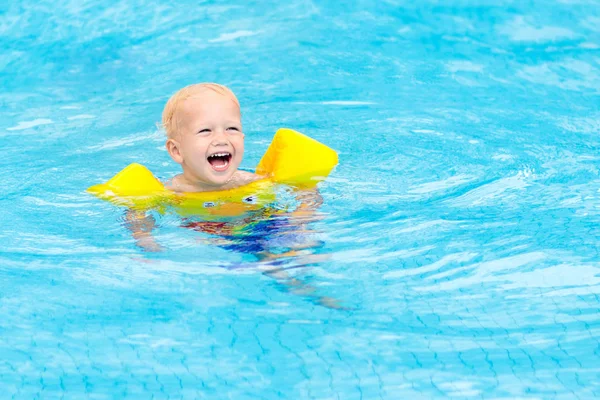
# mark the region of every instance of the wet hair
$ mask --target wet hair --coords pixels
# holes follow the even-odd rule
[[[165,106],[162,115],[162,126],[169,138],[176,136],[177,132],[177,122],[174,116],[179,106],[187,99],[197,94],[207,90],[210,90],[229,98],[240,108],[239,102],[234,93],[228,87],[214,83],[199,83],[195,84],[189,85],[179,90],[169,98]]]

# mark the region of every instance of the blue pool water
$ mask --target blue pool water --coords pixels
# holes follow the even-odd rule
[[[600,396],[600,15],[598,0],[402,1],[313,2],[308,0],[246,2],[74,1],[60,2],[23,0],[0,3],[0,141],[0,228],[0,391],[3,398],[31,399],[194,398],[266,399],[531,398],[586,399]],[[278,127],[293,127],[337,149],[341,163],[320,187],[323,204],[307,213],[294,213],[290,192],[283,192],[279,203],[290,213],[255,216],[254,227],[231,234],[182,227],[187,223],[175,215],[157,215],[154,236],[162,251],[149,254],[136,246],[120,209],[84,193],[87,186],[104,181],[130,162],[141,162],[163,180],[179,172],[164,150],[164,135],[155,127],[167,97],[185,84],[212,80],[231,86],[242,103],[246,150],[243,168],[253,169]]]

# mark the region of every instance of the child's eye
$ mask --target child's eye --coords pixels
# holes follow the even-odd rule
[[[234,131],[238,132],[241,130],[237,127],[231,126],[233,127],[228,127],[227,130],[230,131]]]
[[[207,134],[211,132],[211,130],[207,128],[203,129],[202,129],[198,131],[198,134]]]

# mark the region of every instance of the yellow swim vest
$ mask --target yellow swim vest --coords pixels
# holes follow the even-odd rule
[[[247,211],[259,209],[275,200],[274,183],[281,183],[300,188],[309,188],[326,178],[338,162],[337,153],[325,145],[309,137],[290,129],[279,129],[256,168],[256,173],[267,178],[234,189],[221,191],[186,193],[177,193],[168,189],[145,167],[136,163],[131,164],[118,173],[111,179],[105,183],[92,186],[86,190],[102,199],[121,205],[136,209],[146,209],[155,208],[161,211],[170,206],[183,215],[194,215],[211,218],[240,215]]]

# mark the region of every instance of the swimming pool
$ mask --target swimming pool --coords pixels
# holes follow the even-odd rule
[[[365,399],[428,398],[590,398],[600,396],[600,257],[599,252],[600,6],[593,0],[511,1],[362,1],[345,4],[299,0],[287,2],[179,2],[138,1],[16,2],[0,4],[2,139],[0,217],[0,389],[6,398],[263,398]],[[230,86],[241,99],[246,139],[245,169],[255,166],[277,128],[288,125],[339,150],[340,164],[320,189],[324,203],[308,215],[263,215],[233,236],[222,226],[187,230],[179,217],[158,215],[154,234],[163,251],[151,254],[138,249],[124,223],[123,211],[83,192],[88,185],[104,181],[130,162],[141,162],[163,179],[179,172],[163,150],[163,136],[155,126],[167,97],[181,86],[198,81],[216,81]],[[283,191],[281,204],[289,204],[291,195]]]

